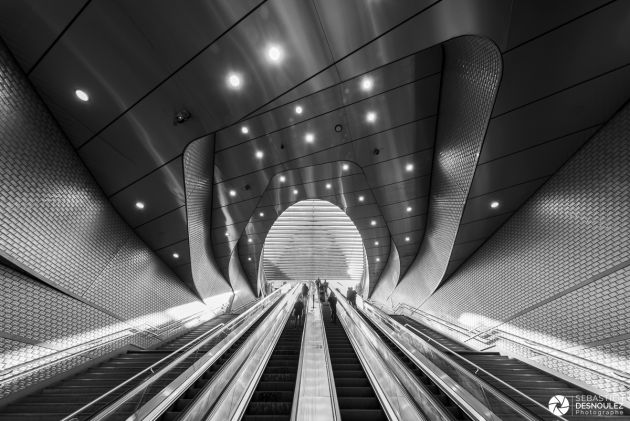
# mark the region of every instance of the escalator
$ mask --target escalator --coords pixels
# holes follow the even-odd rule
[[[285,326],[248,405],[242,420],[247,421],[278,421],[290,419],[294,395],[301,348],[304,323],[299,323],[295,327],[290,319]]]
[[[435,399],[451,415],[454,420],[470,420],[471,418],[464,413],[450,397],[443,392],[413,361],[406,356],[404,352],[400,349],[376,326],[362,312],[358,311],[364,320],[383,341],[397,356],[402,363],[416,376],[420,383],[422,383]]]
[[[322,310],[326,335],[339,408],[342,421],[387,421],[387,417],[353,348],[340,322],[331,323],[331,310],[328,304],[322,304]]]
[[[215,375],[256,329],[281,300],[278,300],[265,311],[227,350],[192,384],[190,388],[181,395],[158,419],[160,421],[173,421],[178,420],[195,400],[200,391],[211,382]],[[125,416],[120,419],[126,419]]]
[[[592,393],[546,372],[516,359],[503,356],[496,352],[477,352],[406,316],[393,315],[392,318],[403,324],[409,324],[431,338],[441,343],[458,354],[529,397],[544,406],[538,406],[487,374],[477,370],[474,366],[467,364],[462,360],[458,359],[458,363],[485,381],[490,385],[541,419],[546,420],[557,420],[547,409],[551,397],[558,395],[565,396],[571,401],[573,396],[597,396]],[[630,411],[624,407],[623,414],[615,416],[607,415],[598,416],[594,415],[583,416],[573,415],[569,412],[562,417],[572,420],[589,420],[630,421]]]
[[[164,344],[153,350],[131,350],[89,368],[73,376],[25,397],[0,409],[0,421],[9,420],[15,421],[24,420],[57,420],[61,419],[99,397],[163,358],[200,335],[215,327],[232,319],[236,315],[226,314],[217,317],[200,325],[179,337]],[[80,419],[84,419],[96,413],[139,384],[145,377],[141,376],[92,406]],[[156,382],[156,387],[162,387],[169,383],[177,374],[170,374]]]

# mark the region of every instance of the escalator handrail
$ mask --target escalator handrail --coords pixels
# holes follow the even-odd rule
[[[344,326],[345,332],[363,368],[378,399],[382,406],[383,410],[390,421],[396,421],[400,420],[399,416],[389,399],[386,392],[382,388],[376,375],[363,352],[358,352],[361,347],[352,343],[358,341],[354,336],[354,332],[350,331]],[[336,304],[340,305],[348,316],[347,319],[353,323],[360,330],[360,326],[358,314],[354,317],[350,316],[350,312],[347,304],[345,300],[338,300]],[[383,364],[382,368],[388,373],[390,378],[394,380],[400,387],[402,393],[406,395],[410,402],[414,402],[414,399],[410,396],[408,391],[402,386],[387,364]],[[414,419],[426,421],[425,415],[415,405],[410,405],[413,409],[415,414]],[[377,341],[382,340],[367,326],[368,331],[372,333]],[[377,354],[378,352],[374,344],[371,344]],[[345,296],[337,289],[337,293],[341,296]],[[367,325],[362,319],[360,323]],[[434,398],[428,397],[431,401]],[[343,320],[341,317],[342,325],[343,327]],[[446,419],[449,417],[444,414]],[[330,287],[328,288],[333,291]]]
[[[409,324],[403,324],[392,318],[377,307],[367,301],[363,301],[364,305],[368,305],[382,318],[393,324],[398,325],[403,329],[415,332],[428,343],[437,345],[438,351],[443,350],[449,353],[446,355],[440,351],[440,357],[449,362],[452,367],[460,372],[467,377],[482,385],[483,389],[488,390],[495,397],[524,417],[534,420],[538,419],[512,400],[480,378],[470,372],[452,360],[449,355],[454,355],[459,359],[472,366],[477,370],[476,373],[480,371],[489,376],[511,390],[515,392],[532,403],[548,412],[548,408],[490,373],[486,370],[435,340]],[[560,419],[566,421],[566,418],[558,417]]]
[[[230,329],[234,324],[239,323],[255,308],[259,308],[272,294],[270,294],[255,305],[242,314],[226,323],[222,323],[185,344],[169,354],[103,394],[94,399],[61,420],[62,421],[71,421],[75,417],[85,410],[141,376],[149,372],[153,374],[140,384],[95,415],[93,420],[98,420],[105,416],[124,404],[128,400],[137,394],[139,390],[143,390],[183,361],[190,355],[213,339],[221,332]],[[153,372],[154,368],[181,352],[184,353],[160,370],[154,373]],[[182,352],[187,348],[191,348],[186,352]]]
[[[245,389],[235,408],[231,410],[232,414],[229,419],[233,421],[240,420],[245,411],[271,356],[290,316],[295,298],[299,292],[299,286],[296,286],[287,292],[285,299],[289,302],[288,311],[283,315],[280,323],[276,323],[277,330],[272,333],[272,339],[264,349],[260,349],[263,344],[259,343],[250,350],[250,355],[254,354],[254,351],[264,353],[260,363],[251,377],[244,379]],[[223,390],[215,405],[214,404],[209,414],[203,418],[208,420],[221,419],[222,421],[227,418],[223,415],[217,418],[216,412],[221,410],[221,406],[229,399],[229,393],[234,389],[235,385],[242,384],[237,378],[243,378],[243,369],[244,363],[231,377],[229,382]],[[277,310],[280,313],[285,310],[281,303]],[[257,327],[257,331],[263,327],[265,325]],[[268,320],[271,315],[269,315],[263,324]],[[225,365],[221,370],[225,371]],[[196,398],[196,402],[200,400]],[[187,412],[189,414],[190,408]]]
[[[332,421],[336,421],[341,420],[334,379],[328,346],[327,344],[326,333],[325,329],[323,325],[324,321],[320,303],[318,306],[322,323],[321,328],[322,340],[324,356],[324,362],[327,373],[329,393],[331,399],[332,415]],[[297,421],[297,410],[299,403],[299,394],[303,357],[306,345],[305,337],[306,331],[306,324],[305,324],[303,334],[302,347],[300,355],[300,362],[296,384],[296,390],[294,398],[290,421]],[[315,285],[311,285],[313,299],[317,298],[319,301],[319,292],[315,290]]]

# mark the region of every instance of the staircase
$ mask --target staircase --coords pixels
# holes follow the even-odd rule
[[[397,356],[400,361],[415,375],[419,382],[423,384],[429,392],[455,420],[470,420],[471,418],[466,415],[431,379],[410,359],[406,356],[404,352],[400,349],[376,326],[372,323],[370,319],[364,316],[360,311],[359,313],[365,321],[383,341]]]
[[[180,337],[165,344],[154,350],[138,351],[128,351],[73,376],[25,397],[5,407],[0,409],[0,421],[18,421],[22,420],[57,421],[82,407],[168,355],[194,338],[215,327],[232,319],[234,315],[222,315],[198,326]],[[141,376],[89,408],[79,419],[86,419],[114,401],[140,383],[147,376]],[[170,373],[155,383],[155,387],[163,388],[180,373]]]
[[[544,409],[530,401],[495,379],[480,371],[477,376],[542,420],[556,420],[557,418],[546,409],[551,398],[556,395],[561,395],[568,398],[573,409],[573,397],[579,395],[597,396],[592,393],[519,360],[503,356],[496,352],[477,352],[408,317],[396,315],[391,317],[403,324],[409,324],[426,335],[443,344],[463,357],[524,394],[543,405]],[[609,415],[596,416],[592,415],[574,415],[571,408],[563,417],[570,420],[583,421],[599,420],[616,421],[630,421],[630,410],[624,407],[622,415],[613,416]],[[472,372],[478,371],[475,367],[457,359],[460,364]]]
[[[322,305],[324,324],[339,407],[342,421],[388,421],[380,403],[340,322],[331,323],[331,310],[327,303]]]
[[[288,321],[284,328],[250,401],[242,419],[244,421],[281,421],[290,419],[298,369],[304,323],[294,326],[292,321]]]

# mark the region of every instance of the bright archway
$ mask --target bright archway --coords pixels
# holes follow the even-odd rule
[[[266,280],[273,284],[288,281],[300,281],[320,279],[355,287],[361,283],[365,272],[364,259],[365,253],[361,235],[352,221],[340,208],[327,201],[314,199],[300,201],[287,209],[279,216],[270,230],[265,241],[263,256],[263,262]]]

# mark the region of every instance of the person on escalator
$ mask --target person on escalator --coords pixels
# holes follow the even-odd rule
[[[293,312],[293,316],[295,323],[294,327],[298,327],[298,323],[303,323],[304,311],[304,304],[302,301],[302,296],[299,296],[298,299],[294,305]]]
[[[330,306],[331,312],[331,319],[332,323],[336,324],[337,317],[336,310],[337,299],[334,293],[332,291],[328,299],[328,302]]]
[[[306,283],[303,283],[302,289],[302,293],[303,299],[306,303],[307,301],[308,296],[309,288]]]

